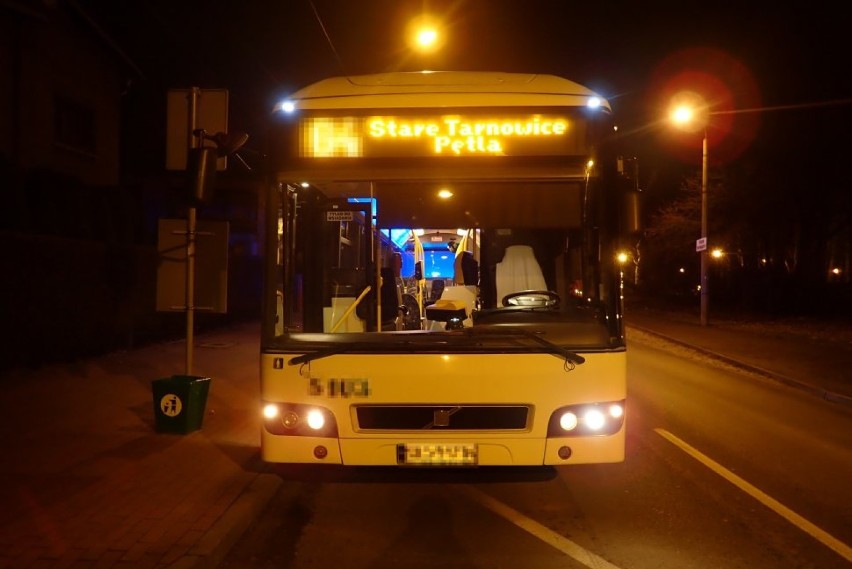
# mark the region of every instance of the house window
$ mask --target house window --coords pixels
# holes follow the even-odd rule
[[[58,96],[55,99],[54,130],[54,136],[57,143],[63,146],[91,154],[95,154],[96,148],[95,121],[95,113],[92,108],[66,97]]]

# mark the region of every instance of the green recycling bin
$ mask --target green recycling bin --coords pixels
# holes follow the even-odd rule
[[[209,390],[210,378],[204,377],[181,375],[175,375],[168,378],[164,378],[152,381],[153,407],[157,432],[168,433],[186,434],[201,429],[205,412],[206,402]]]

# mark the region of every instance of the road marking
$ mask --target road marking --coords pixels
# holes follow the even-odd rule
[[[457,486],[456,488],[475,501],[546,543],[582,564],[592,569],[619,569],[619,567],[607,561],[577,544],[486,494],[470,486]]]
[[[663,429],[654,428],[657,433],[706,466],[714,472],[727,480],[766,506],[846,559],[852,562],[852,548],[785,506],[756,487],[722,466],[671,433]]]

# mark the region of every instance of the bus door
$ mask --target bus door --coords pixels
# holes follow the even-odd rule
[[[309,332],[354,332],[369,331],[374,325],[375,318],[370,319],[370,314],[375,312],[375,265],[373,249],[372,203],[351,203],[343,199],[330,199],[302,205],[309,210],[302,217],[301,231],[304,301],[304,331]],[[369,286],[371,291],[364,294]]]

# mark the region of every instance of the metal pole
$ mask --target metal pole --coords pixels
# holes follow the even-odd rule
[[[707,132],[705,127],[703,140],[702,159],[701,198],[701,236],[705,244],[707,243],[708,230],[707,213],[708,152],[708,145]],[[708,254],[707,246],[703,249],[700,255],[700,325],[705,327],[708,323],[709,293],[708,276],[707,272]]]
[[[191,196],[187,214],[186,237],[186,290],[185,294],[186,328],[186,350],[185,375],[192,375],[194,334],[194,284],[195,262],[196,214],[196,210],[193,200],[195,196]],[[189,102],[189,149],[197,148],[198,142],[194,132],[196,128],[198,99],[200,90],[196,86],[190,89]]]

